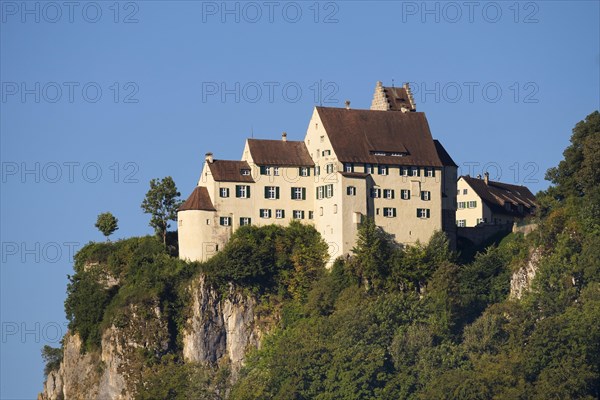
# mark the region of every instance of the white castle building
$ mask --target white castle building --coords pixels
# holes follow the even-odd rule
[[[246,139],[241,161],[215,159],[212,153],[207,153],[198,185],[178,211],[179,256],[183,259],[204,261],[222,249],[235,230],[244,225],[287,224],[294,219],[314,226],[328,244],[332,259],[350,253],[356,242],[358,225],[364,217],[370,217],[399,243],[412,244],[417,241],[426,242],[435,231],[445,231],[454,244],[456,231],[456,194],[457,166],[438,140],[433,140],[425,114],[417,111],[409,86],[384,88],[378,81],[370,110],[350,109],[348,101],[345,108],[315,107],[303,141],[290,141],[284,132],[280,140]]]

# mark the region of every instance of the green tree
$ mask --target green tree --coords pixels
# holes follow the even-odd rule
[[[161,180],[153,178],[150,182],[150,188],[145,197],[141,205],[144,212],[152,215],[149,225],[154,228],[156,233],[163,239],[163,242],[166,246],[166,238],[167,230],[170,226],[169,221],[177,219],[177,210],[182,202],[177,198],[181,195],[177,188],[172,178],[168,176]]]
[[[42,357],[45,363],[44,374],[46,376],[51,372],[58,369],[63,358],[63,348],[54,348],[48,345],[44,345],[41,352],[42,353]]]
[[[109,212],[105,212],[98,215],[97,220],[95,226],[110,242],[109,237],[114,231],[118,230],[118,220],[113,214]]]
[[[596,111],[587,116],[585,120],[577,123],[573,130],[571,138],[571,145],[566,148],[563,154],[564,158],[557,167],[551,168],[547,171],[546,179],[557,185],[552,192],[556,197],[565,198],[571,195],[580,196],[584,195],[597,188],[600,184],[600,112]]]

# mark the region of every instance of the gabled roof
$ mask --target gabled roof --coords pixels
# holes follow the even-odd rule
[[[389,111],[399,111],[403,108],[413,111],[417,110],[411,102],[410,96],[406,88],[402,87],[383,87],[383,91],[389,106]]]
[[[255,182],[251,175],[251,167],[249,165],[246,161],[218,160],[214,160],[208,163],[209,168],[214,180],[224,182]],[[242,175],[241,170],[250,170],[250,175]]]
[[[487,185],[484,179],[474,178],[468,176],[461,176],[469,185],[484,202],[491,208],[493,212],[506,214],[523,216],[525,213],[519,213],[517,207],[522,204],[524,210],[528,210],[536,206],[536,198],[526,186],[514,185],[492,181],[488,181]],[[507,210],[504,205],[506,201],[511,204],[511,209]]]
[[[398,112],[367,110],[356,110],[340,108],[316,107],[322,122],[338,159],[342,162],[351,162],[396,165],[407,165],[440,167],[444,165],[439,157],[424,113],[418,112]],[[396,153],[404,154],[403,156],[381,155],[375,155],[375,152]]]
[[[178,211],[195,210],[216,211],[213,205],[206,187],[198,186],[194,190],[188,198],[178,209]]]
[[[438,156],[444,166],[457,167],[457,165],[439,141],[434,139],[434,142]]]
[[[248,145],[253,161],[256,165],[291,166],[314,166],[314,163],[303,141],[266,140],[256,139],[247,139]]]

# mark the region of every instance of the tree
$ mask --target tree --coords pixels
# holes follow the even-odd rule
[[[154,228],[157,235],[161,236],[166,246],[166,236],[167,230],[170,226],[169,221],[177,219],[177,210],[181,203],[178,198],[180,195],[172,178],[169,175],[161,180],[153,178],[150,182],[150,188],[141,206],[144,212],[152,216],[149,225]]]
[[[42,353],[42,357],[45,363],[44,374],[46,377],[51,372],[59,369],[61,363],[63,358],[63,348],[54,348],[48,345],[44,345],[41,352]]]
[[[118,220],[113,214],[109,212],[105,212],[98,215],[97,221],[95,226],[107,239],[109,242],[109,237],[114,231],[118,230]]]
[[[585,120],[577,123],[573,130],[571,138],[571,145],[566,148],[563,154],[564,158],[557,167],[551,168],[546,172],[546,178],[556,185],[557,197],[564,198],[572,195],[581,196],[598,187],[600,183],[600,112],[596,111],[587,116]]]

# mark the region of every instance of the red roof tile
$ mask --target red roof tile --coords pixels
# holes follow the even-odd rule
[[[494,181],[490,181],[486,184],[484,179],[474,178],[467,176],[461,176],[484,202],[495,212],[500,213],[513,215],[524,216],[526,212],[530,211],[532,207],[536,207],[537,202],[535,197],[528,188],[524,186],[508,184]],[[505,208],[505,202],[511,203],[511,210]],[[518,205],[523,206],[524,212],[518,212]]]
[[[256,139],[247,139],[250,152],[254,163],[258,165],[287,166],[314,166],[314,163],[303,141],[264,140]]]
[[[218,160],[214,160],[212,163],[208,163],[209,168],[214,180],[216,181],[229,182],[254,182],[251,173],[251,168],[246,161]],[[241,170],[249,170],[251,175],[242,175]]]
[[[206,187],[197,186],[185,202],[179,207],[178,211],[195,210],[216,211],[213,205]]]

